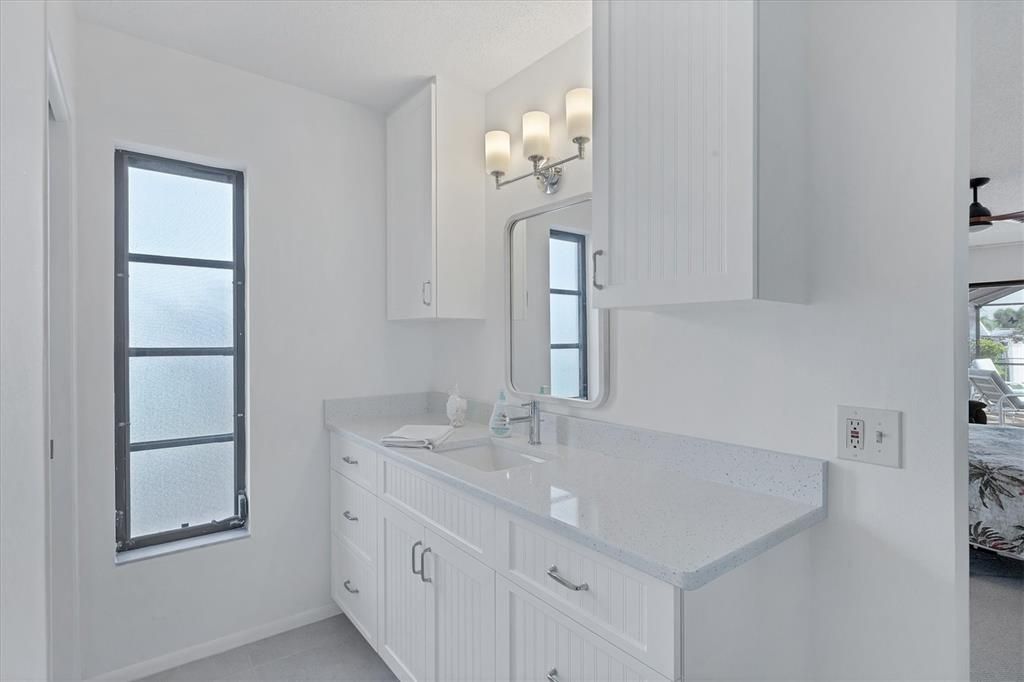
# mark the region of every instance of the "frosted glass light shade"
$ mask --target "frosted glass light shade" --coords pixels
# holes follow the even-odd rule
[[[588,88],[577,88],[567,92],[565,96],[566,112],[566,122],[568,134],[570,141],[581,139],[590,140],[592,136],[592,90]]]
[[[533,157],[547,158],[550,150],[550,116],[544,111],[531,111],[523,114],[522,120],[523,134],[523,154],[526,159]]]
[[[510,134],[502,129],[485,132],[485,159],[486,173],[491,174],[498,173],[507,174],[510,161]]]

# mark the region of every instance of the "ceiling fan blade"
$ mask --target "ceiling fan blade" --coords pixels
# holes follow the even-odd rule
[[[970,219],[970,224],[974,225],[1004,221],[1012,221],[1024,223],[1024,211],[1018,211],[1004,214],[988,216],[981,216]]]
[[[1004,214],[994,215],[987,219],[993,222],[1000,221],[1012,221],[1024,223],[1024,211],[1017,211]]]

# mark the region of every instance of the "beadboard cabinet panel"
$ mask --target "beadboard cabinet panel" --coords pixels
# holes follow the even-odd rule
[[[668,680],[568,618],[547,604],[500,576],[497,580],[497,680],[512,682],[533,682],[547,680],[555,682],[664,682]]]
[[[426,639],[424,629],[428,621],[427,610],[427,583],[415,572],[424,540],[422,526],[390,505],[381,503],[378,516],[379,522],[378,654],[402,682],[420,682],[428,678]]]
[[[493,569],[472,558],[436,533],[427,529],[425,543],[428,549],[424,570],[427,579],[431,580],[427,601],[427,609],[430,619],[426,627],[429,677],[433,682],[487,682],[495,677],[495,573]]]
[[[753,0],[672,2],[653,0],[603,0],[594,3],[595,139],[594,152],[594,190],[595,306],[607,308],[647,307],[774,297],[776,293],[796,294],[791,288],[776,285],[793,264],[783,251],[757,248],[760,239],[774,240],[777,232],[793,235],[794,215],[774,216],[768,224],[761,223],[758,192],[759,166],[759,10]],[[791,66],[772,62],[768,73],[781,84],[800,77]],[[799,167],[786,166],[794,185],[799,186]],[[768,91],[770,100],[781,96]]]

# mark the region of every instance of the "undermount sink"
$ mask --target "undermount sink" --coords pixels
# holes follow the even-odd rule
[[[546,459],[489,443],[472,446],[435,451],[436,454],[485,472],[491,472],[502,471],[531,464],[546,462]]]

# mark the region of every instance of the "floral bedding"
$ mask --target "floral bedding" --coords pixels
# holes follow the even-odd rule
[[[969,540],[972,545],[988,549],[1024,560],[1024,427],[977,425],[970,425],[969,450]]]

